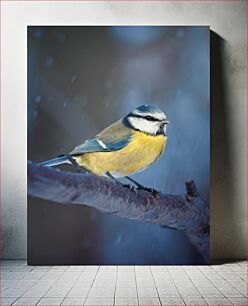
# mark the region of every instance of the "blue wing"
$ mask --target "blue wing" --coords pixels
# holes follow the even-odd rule
[[[119,122],[117,122],[104,130],[93,138],[84,142],[76,147],[70,154],[73,155],[79,155],[84,153],[97,152],[107,152],[116,151],[121,149],[125,147],[130,142],[132,135],[130,131],[130,129],[128,129]]]

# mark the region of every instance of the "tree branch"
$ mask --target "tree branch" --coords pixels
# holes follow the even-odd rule
[[[195,246],[206,262],[209,262],[209,208],[205,201],[201,198],[197,190],[193,181],[189,181],[185,182],[187,194],[183,195],[172,195],[159,193],[155,196],[148,192],[143,190],[132,191],[122,186],[117,185],[106,179],[90,173],[81,174],[61,171],[57,169],[42,166],[29,162],[28,165],[28,194],[31,196],[49,200],[59,203],[66,204],[75,204],[86,205],[97,209],[104,213],[113,214],[130,219],[139,220],[144,222],[157,224],[167,227],[171,227],[186,233],[192,244]]]

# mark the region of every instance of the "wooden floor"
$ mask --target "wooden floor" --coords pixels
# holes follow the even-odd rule
[[[108,305],[213,305],[247,305],[247,262],[238,262],[229,264],[206,266],[27,266],[26,261],[2,261],[1,268],[1,305]]]

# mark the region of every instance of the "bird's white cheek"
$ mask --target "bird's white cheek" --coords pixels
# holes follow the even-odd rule
[[[168,126],[164,125],[163,129],[164,131],[165,136],[167,131],[167,127]]]

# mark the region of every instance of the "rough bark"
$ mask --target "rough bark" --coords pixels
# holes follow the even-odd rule
[[[90,173],[83,174],[79,173],[64,172],[54,168],[45,167],[29,162],[28,165],[28,194],[31,196],[49,200],[63,204],[75,204],[86,205],[97,209],[104,213],[113,214],[130,219],[151,223],[158,224],[162,226],[169,227],[185,232],[192,244],[195,246],[206,262],[209,262],[209,206],[200,196],[193,181],[186,181],[186,194],[176,195],[158,193],[154,195],[147,191],[141,190],[134,191],[122,186],[113,183],[109,180]]]

